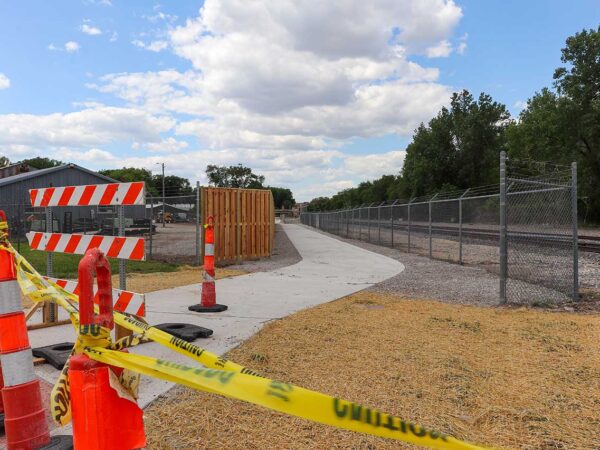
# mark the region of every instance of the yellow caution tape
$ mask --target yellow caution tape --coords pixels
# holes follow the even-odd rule
[[[80,335],[73,352],[82,353],[97,361],[138,373],[180,384],[199,390],[222,395],[255,404],[277,411],[339,428],[402,441],[432,448],[449,449],[479,449],[483,448],[458,440],[451,436],[431,430],[389,414],[351,402],[285,383],[262,377],[253,371],[124,314],[114,312],[115,323],[137,333],[112,343],[106,329],[100,330],[97,336]],[[78,302],[78,296],[68,292],[49,280],[45,279],[9,244],[0,246],[14,253],[18,280],[24,294],[36,302],[50,301],[55,302],[67,311],[74,326],[78,328],[78,312],[74,304]],[[115,351],[138,343],[146,339],[154,341],[203,364],[206,368],[196,368],[146,356]],[[55,418],[61,425],[70,421],[70,399],[67,374],[69,366],[65,366],[52,392],[52,404]],[[136,388],[138,382],[123,378],[121,382],[125,387]]]
[[[277,411],[339,428],[412,443],[432,448],[453,449],[477,449],[482,448],[458,440],[450,436],[436,432],[389,414],[351,402],[299,387],[265,378],[251,376],[236,372],[202,368],[195,368],[163,360],[135,354],[127,354],[101,348],[85,348],[83,353],[92,359],[111,365],[130,369],[149,376],[184,385],[194,389],[219,394],[262,406]]]

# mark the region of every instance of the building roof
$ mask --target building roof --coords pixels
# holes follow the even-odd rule
[[[119,182],[116,180],[75,164],[70,163],[64,165],[43,169],[36,170],[29,172],[23,173],[0,179],[0,187],[12,184],[51,173],[58,172],[68,169],[75,169],[92,175],[112,183]]]

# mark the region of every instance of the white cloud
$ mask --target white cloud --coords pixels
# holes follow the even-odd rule
[[[179,141],[171,137],[164,139],[160,142],[151,142],[145,145],[145,148],[149,151],[155,153],[175,153],[188,147],[188,143],[184,141]]]
[[[147,44],[140,40],[133,40],[131,43],[137,47],[148,50],[154,52],[159,52],[168,48],[168,42],[163,40],[156,40],[151,42]]]
[[[77,42],[73,41],[68,41],[62,47],[54,45],[53,43],[50,43],[47,48],[51,51],[58,51],[60,52],[65,51],[69,53],[75,52],[79,50],[80,46]]]
[[[514,103],[514,106],[519,112],[527,107],[527,101],[519,100]]]
[[[1,73],[0,74],[0,90],[6,89],[10,87],[11,83],[10,80],[5,74]]]
[[[402,168],[406,152],[402,151],[392,151],[384,153],[363,155],[355,155],[346,157],[344,161],[345,168],[354,175],[362,175],[362,179],[375,179],[387,174],[398,174]]]
[[[459,55],[463,55],[467,49],[467,45],[468,33],[465,33],[460,39],[459,43],[456,49],[456,51]]]
[[[113,31],[109,39],[110,42],[114,42],[118,40],[118,33],[115,31]]]
[[[80,49],[80,45],[77,42],[73,41],[70,41],[66,42],[64,47],[66,51],[70,53],[78,51]]]
[[[416,64],[413,55],[446,56],[461,49],[453,33],[463,14],[453,0],[342,0],[332,3],[322,2],[221,0],[206,0],[197,16],[174,28],[172,17],[155,7],[155,14],[145,19],[162,25],[166,31],[139,36],[131,44],[153,52],[170,51],[190,62],[191,68],[185,72],[171,69],[147,72],[106,74],[87,86],[120,99],[124,107],[112,108],[93,104],[76,113],[15,119],[0,116],[0,145],[37,145],[78,152],[106,149],[115,144],[123,144],[133,156],[115,156],[120,164],[149,167],[164,160],[172,173],[203,181],[206,164],[245,164],[267,177],[267,183],[291,186],[299,198],[331,193],[385,173],[398,173],[405,153],[401,151],[364,155],[346,155],[342,149],[356,137],[366,138],[387,135],[409,136],[421,121],[426,121],[448,102],[452,88],[439,82],[439,69]],[[99,165],[114,159],[96,152]],[[12,133],[14,140],[4,142],[2,132]],[[12,126],[2,131],[3,122]]]
[[[92,25],[87,25],[89,24],[85,23],[80,26],[80,31],[84,33],[84,34],[93,35],[101,35],[102,33],[101,29]]]
[[[20,114],[10,114],[0,115],[0,152],[8,145],[25,145],[39,148],[60,147],[78,149],[113,143],[132,141],[143,142],[161,142],[160,134],[169,131],[174,125],[174,120],[170,118],[153,116],[144,111],[128,108],[121,108],[102,106],[65,114],[59,113],[44,115]]]
[[[107,151],[95,148],[83,151],[77,151],[65,148],[59,148],[54,153],[55,157],[60,160],[72,162],[73,161],[91,163],[96,163],[105,164],[108,162],[118,161],[118,158],[114,155]]]
[[[448,57],[452,51],[452,46],[448,40],[441,40],[437,45],[427,48],[426,54],[430,58]]]
[[[84,4],[93,5],[112,6],[112,1],[110,0],[84,0]]]
[[[156,23],[162,21],[166,22],[171,23],[175,22],[178,18],[178,16],[166,13],[159,11],[156,8],[154,9],[158,12],[154,15],[150,16],[144,16],[148,21],[152,23]]]

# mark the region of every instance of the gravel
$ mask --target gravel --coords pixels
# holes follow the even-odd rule
[[[311,228],[317,232],[321,232],[341,241],[384,255],[402,262],[405,266],[405,271],[368,289],[373,292],[388,293],[419,299],[431,299],[454,304],[464,304],[482,306],[499,306],[499,279],[497,275],[488,271],[485,267],[465,265],[437,260],[411,253],[403,252],[399,250],[355,240],[343,238]],[[540,286],[511,280],[511,288],[530,291],[538,296],[547,299],[544,303],[535,306],[553,306],[557,304],[564,303],[565,299],[560,293]]]
[[[226,269],[238,269],[249,273],[275,270],[298,263],[303,259],[290,240],[282,226],[276,223],[274,243],[274,249],[270,258],[264,258],[252,261],[244,261],[240,264],[228,265]]]

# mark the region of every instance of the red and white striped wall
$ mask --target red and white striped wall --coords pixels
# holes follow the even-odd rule
[[[84,254],[88,249],[95,248],[99,248],[107,257],[142,261],[145,260],[145,241],[143,237],[124,237],[92,235],[36,232],[29,232],[26,236],[32,249],[50,252],[57,252],[73,254]]]
[[[145,295],[128,291],[116,289],[112,289],[113,293],[114,310],[124,313],[132,314],[141,317],[145,317]],[[77,281],[47,277],[43,277],[54,282],[67,291],[77,295],[79,294],[79,286]],[[95,285],[94,290],[94,301],[97,305],[99,298],[97,292],[97,288]]]
[[[132,205],[145,205],[145,182],[133,182],[129,183],[113,183],[107,184],[41,188],[29,190],[31,205],[35,207],[70,206],[85,206]]]

